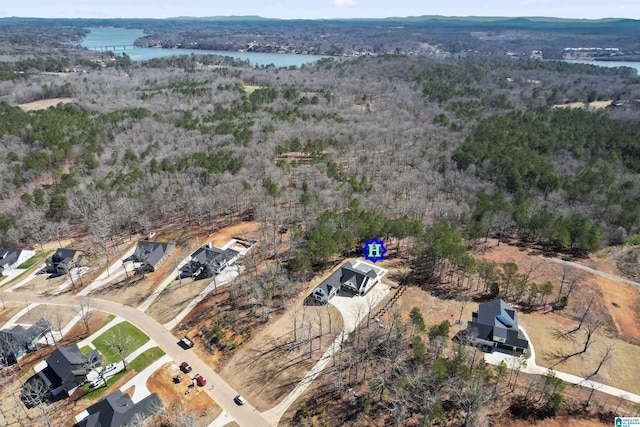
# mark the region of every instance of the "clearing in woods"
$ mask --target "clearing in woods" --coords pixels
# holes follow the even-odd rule
[[[613,356],[602,368],[594,380],[638,394],[640,390],[640,360],[637,356],[640,352],[640,329],[637,316],[637,308],[640,303],[640,288],[578,269],[568,264],[564,265],[550,260],[536,250],[502,243],[497,247],[497,241],[489,239],[486,251],[475,253],[476,257],[502,263],[515,262],[522,273],[531,272],[531,281],[537,283],[549,280],[555,285],[553,299],[557,298],[558,289],[563,270],[578,277],[576,289],[569,299],[567,309],[551,312],[519,313],[519,319],[529,335],[536,351],[536,363],[543,367],[551,367],[559,361],[553,355],[560,352],[567,354],[581,349],[585,335],[584,328],[574,334],[576,342],[558,339],[558,331],[562,332],[577,326],[591,297],[595,297],[593,312],[599,312],[603,325],[595,332],[593,342],[585,353],[555,366],[556,370],[579,376],[589,375],[594,372],[608,345],[613,345]],[[617,269],[611,255],[597,254],[574,262],[612,274],[623,276]]]
[[[223,377],[260,411],[271,409],[293,389],[326,350],[342,328],[342,315],[331,305],[316,305],[305,301],[315,286],[334,270],[332,269],[327,274],[313,280],[307,291],[301,293],[297,299],[291,302],[290,308],[276,320],[268,325],[258,334],[253,335],[250,341],[239,348],[220,372]],[[306,337],[310,335],[316,337],[320,331],[320,323],[322,326],[323,340],[315,338],[312,345],[312,354],[309,358],[309,344]],[[294,342],[293,327],[293,319],[296,314],[298,331]]]
[[[46,109],[52,106],[74,102],[73,98],[66,97],[64,98],[57,98],[41,100],[21,104],[17,105],[24,111],[30,111]]]

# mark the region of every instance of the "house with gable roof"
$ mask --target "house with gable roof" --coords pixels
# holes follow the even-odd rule
[[[477,312],[472,312],[472,319],[468,324],[466,330],[460,332],[464,336],[469,344],[480,347],[483,351],[492,352],[497,348],[509,351],[513,351],[521,353],[525,351],[529,348],[529,342],[519,329],[517,311],[511,306],[501,299],[496,299],[480,304]],[[460,335],[455,336],[460,339]]]
[[[239,252],[231,248],[223,249],[217,248],[208,243],[197,250],[191,255],[191,259],[186,268],[196,280],[203,279],[211,277],[215,274],[220,274],[226,267],[234,262],[238,259]]]
[[[24,354],[35,349],[37,342],[53,329],[50,322],[43,317],[26,329],[20,325],[16,325],[9,329],[0,330],[0,355],[6,364],[11,364],[16,363],[19,358]]]
[[[133,419],[138,414],[146,415],[150,416],[155,409],[164,407],[158,394],[153,393],[136,403],[134,403],[129,395],[124,393],[120,390],[116,390],[111,394],[85,409],[87,416],[77,423],[77,427],[120,427],[128,425]]]
[[[64,393],[71,395],[76,389],[86,381],[87,374],[92,370],[102,365],[102,356],[97,349],[83,355],[76,343],[65,347],[60,347],[46,358],[46,367],[41,371],[37,373],[44,381],[51,390],[52,395],[56,397]]]
[[[312,293],[312,297],[317,301],[324,304],[326,303],[341,290],[360,296],[365,295],[380,279],[382,270],[377,268],[370,264],[359,261],[353,265],[349,262],[345,262],[342,266],[316,287]]]
[[[12,270],[16,268],[27,260],[35,255],[35,251],[31,248],[26,249],[4,248],[0,248],[0,276],[3,276],[7,272]]]
[[[46,260],[46,271],[49,273],[67,274],[73,268],[81,266],[84,252],[79,250],[67,248],[59,248],[53,255]]]
[[[165,259],[166,260],[175,248],[175,241],[163,242],[154,242],[143,240],[137,242],[138,243],[134,253],[131,258],[135,261],[141,263],[139,271],[144,272],[153,272],[157,270]]]

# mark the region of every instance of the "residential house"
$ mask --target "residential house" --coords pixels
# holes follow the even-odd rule
[[[52,325],[48,320],[41,318],[27,329],[20,325],[17,325],[10,329],[0,330],[0,354],[5,363],[10,365],[17,362],[18,358],[24,354],[35,349],[37,342],[52,330]]]
[[[74,392],[76,388],[85,382],[87,374],[93,369],[102,365],[102,356],[98,350],[93,350],[87,354],[82,354],[76,343],[69,346],[59,348],[46,359],[46,367],[38,373],[51,390],[53,396],[55,397],[63,393],[70,395]]]
[[[46,260],[46,271],[49,273],[67,274],[72,268],[81,267],[84,254],[84,252],[79,250],[67,248],[59,248],[53,255]]]
[[[123,394],[121,390],[117,390],[86,409],[88,415],[77,424],[78,427],[121,427],[129,424],[133,419],[136,414],[140,414],[150,416],[155,409],[163,407],[162,401],[156,393],[153,393],[136,403],[133,402],[129,395]]]
[[[350,262],[345,262],[340,268],[333,273],[318,286],[313,290],[312,295],[315,300],[322,303],[327,303],[341,289],[356,295],[365,295],[379,280],[377,269],[373,266],[367,263],[359,262],[355,268]]]
[[[191,255],[191,259],[186,268],[196,280],[212,277],[215,274],[220,274],[226,267],[234,262],[238,259],[239,252],[233,249],[222,249],[214,247],[210,243],[201,247]]]
[[[134,261],[141,263],[139,271],[144,272],[152,272],[156,271],[165,259],[172,253],[175,248],[175,241],[163,242],[156,242],[146,241],[142,241],[139,241],[132,257]]]
[[[35,251],[31,248],[25,249],[14,249],[0,248],[0,276],[4,275],[5,273],[14,269],[35,255]]]
[[[477,312],[472,312],[472,319],[468,324],[466,329],[463,333],[468,343],[480,347],[485,351],[492,352],[497,348],[510,351],[523,352],[529,348],[529,342],[519,330],[518,325],[517,311],[511,306],[501,299],[494,300],[480,304]]]

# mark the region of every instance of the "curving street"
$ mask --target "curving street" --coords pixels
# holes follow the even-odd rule
[[[117,315],[128,321],[144,332],[162,348],[170,358],[179,363],[185,359],[194,368],[194,372],[198,372],[207,378],[209,385],[203,388],[225,412],[229,414],[239,425],[250,427],[270,426],[271,424],[248,402],[242,406],[237,406],[232,399],[238,393],[211,368],[191,351],[182,349],[177,343],[179,339],[171,334],[165,327],[147,315],[134,308],[110,301],[94,298],[89,298],[94,308],[100,310]],[[76,296],[57,296],[53,297],[21,292],[2,292],[5,300],[9,301],[58,305],[75,306],[79,305],[80,298]]]

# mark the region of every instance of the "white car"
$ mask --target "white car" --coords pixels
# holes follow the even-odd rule
[[[116,363],[112,363],[104,367],[103,373],[109,372],[113,370],[117,369],[117,365]]]
[[[101,376],[98,377],[98,378],[91,382],[91,388],[97,388],[103,384],[104,382],[105,384],[105,379]]]
[[[246,401],[241,395],[236,395],[234,399],[235,403],[239,405],[243,405],[247,402]]]

